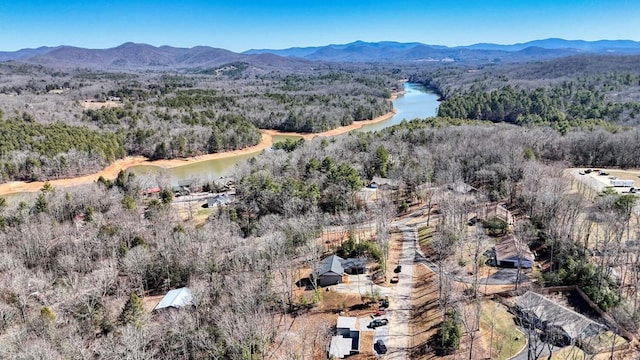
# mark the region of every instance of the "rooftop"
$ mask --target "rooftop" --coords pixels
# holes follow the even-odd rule
[[[541,321],[547,325],[559,327],[574,339],[595,335],[605,330],[604,326],[592,320],[541,295],[527,290],[526,293],[516,298],[516,304],[522,310],[532,313]]]
[[[355,317],[347,317],[339,316],[337,320],[337,328],[341,328],[353,330],[353,331],[358,330],[358,319]]]
[[[154,309],[155,310],[172,307],[175,308],[179,308],[187,306],[192,304],[192,300],[193,298],[190,289],[183,287],[184,288],[175,289],[168,292],[162,299]]]
[[[340,336],[332,336],[329,352],[330,357],[343,358],[351,354],[352,344],[352,338],[347,338]]]
[[[509,236],[508,238],[504,239],[499,243],[495,245],[496,257],[498,261],[506,259],[517,259],[528,260],[532,262],[536,259],[527,245],[523,243],[513,236]]]
[[[332,272],[342,276],[344,269],[341,263],[344,259],[343,259],[336,255],[332,255],[322,260],[320,264],[317,269],[318,273],[320,276],[327,273]]]

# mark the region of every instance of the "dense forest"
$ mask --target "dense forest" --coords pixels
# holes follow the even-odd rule
[[[67,73],[44,68],[4,64],[1,70],[6,74],[0,81],[0,108],[7,120],[47,125],[37,130],[52,140],[57,137],[49,134],[55,123],[63,123],[78,134],[88,131],[106,138],[96,143],[96,149],[91,151],[81,144],[93,142],[89,135],[78,141],[78,148],[65,149],[67,164],[58,165],[59,146],[27,149],[8,144],[3,147],[2,162],[10,165],[0,173],[0,179],[36,180],[60,176],[73,176],[83,172],[95,171],[117,158],[127,155],[142,155],[152,159],[170,159],[244,148],[257,144],[261,138],[258,129],[271,129],[300,132],[319,132],[384,115],[392,111],[391,92],[401,89],[397,75],[387,68],[372,69],[362,66],[337,66],[321,68],[314,73],[300,74],[289,72],[257,72],[246,64],[230,66],[234,71],[218,71],[196,70],[176,74],[116,73],[77,70]],[[35,158],[39,164],[36,171],[26,162],[27,158]],[[107,152],[100,143],[118,143]],[[60,145],[73,143],[67,139],[61,139]]]
[[[640,109],[637,93],[640,88],[640,58],[615,56],[577,56],[544,62],[499,66],[488,65],[477,68],[445,68],[425,74],[416,74],[412,79],[423,81],[433,87],[445,100],[439,108],[439,115],[446,117],[490,120],[496,122],[505,122],[523,125],[550,126],[562,132],[571,127],[589,128],[602,127],[614,130],[621,126],[637,126]]]

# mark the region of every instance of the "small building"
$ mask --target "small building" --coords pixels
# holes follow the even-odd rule
[[[448,189],[456,193],[461,194],[465,194],[476,193],[477,189],[474,187],[470,185],[463,182],[456,182],[456,183],[448,185]]]
[[[521,268],[532,268],[535,257],[527,245],[523,243],[513,236],[509,236],[508,238],[504,239],[499,243],[495,245],[495,266],[514,268],[520,267]]]
[[[189,180],[179,181],[178,185],[172,186],[172,190],[174,193],[175,197],[182,196],[186,196],[191,194],[192,192],[191,186],[192,186],[193,181]]]
[[[507,208],[503,204],[496,202],[492,202],[494,203],[479,204],[476,209],[477,218],[481,220],[487,220],[492,218],[497,217],[505,222],[509,225],[513,225],[517,219],[521,219],[525,216],[521,211],[517,210],[517,214],[513,212]]]
[[[532,326],[543,331],[552,340],[557,343],[572,344],[576,344],[580,345],[581,340],[597,335],[606,330],[603,325],[592,320],[541,295],[530,291],[528,291],[515,299],[515,313],[525,325]]]
[[[363,274],[367,272],[366,264],[367,264],[366,260],[357,258],[348,258],[341,261],[341,264],[345,273],[352,275]]]
[[[322,260],[320,264],[316,269],[316,273],[318,277],[317,281],[319,286],[325,287],[326,286],[335,285],[342,282],[342,277],[344,273],[344,269],[342,265],[343,259],[336,255],[332,255]]]
[[[156,311],[169,308],[173,308],[177,309],[182,308],[186,306],[192,305],[193,296],[189,288],[183,287],[184,288],[175,289],[168,292],[156,306],[153,311]]]
[[[235,179],[231,177],[220,177],[220,178],[213,180],[213,185],[219,190],[217,191],[224,190],[230,190],[235,189]]]
[[[191,194],[191,190],[190,190],[189,186],[178,185],[176,186],[172,186],[172,190],[174,194],[174,196],[178,197],[181,196],[186,196]]]
[[[221,193],[223,194],[218,194],[212,197],[207,199],[207,207],[210,208],[217,206],[227,205],[233,201],[233,198],[229,195],[225,193]]]
[[[336,331],[336,335],[332,337],[329,352],[329,357],[344,358],[350,355],[359,353],[360,337],[359,322],[356,317],[345,317],[339,316],[337,320]]]
[[[161,191],[160,187],[158,186],[154,186],[156,187],[153,187],[142,190],[142,195],[145,197],[158,197]]]
[[[369,184],[368,187],[373,189],[390,190],[397,190],[399,187],[399,182],[396,180],[386,178],[378,177],[373,177],[373,178]]]

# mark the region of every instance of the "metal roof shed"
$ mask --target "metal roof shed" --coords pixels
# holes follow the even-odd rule
[[[175,289],[168,292],[162,299],[154,309],[154,311],[166,308],[181,308],[192,304],[193,297],[189,288],[183,287],[184,288]]]
[[[339,336],[332,336],[329,352],[329,356],[339,358],[341,359],[351,355],[352,339]]]

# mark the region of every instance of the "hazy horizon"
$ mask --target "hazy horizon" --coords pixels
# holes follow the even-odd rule
[[[115,0],[111,2],[51,1],[8,2],[0,10],[0,49],[4,51],[63,45],[96,49],[112,48],[127,42],[143,43],[155,46],[191,47],[201,45],[241,52],[251,49],[279,49],[349,43],[358,40],[369,42],[389,41],[414,42],[452,47],[484,43],[503,44],[507,45],[549,38],[592,41],[603,40],[640,40],[640,23],[634,18],[638,7],[630,1],[567,1],[560,3],[546,0],[516,2],[492,0],[481,2],[466,0],[450,4],[404,0],[393,2],[355,0],[351,1],[330,0],[314,3],[287,0],[230,2],[197,0],[178,3],[164,0],[152,2]]]
[[[585,41],[589,42],[602,41],[629,41],[640,42],[640,41],[627,39],[602,39],[594,40],[574,39],[552,38],[546,38],[544,39],[533,39],[516,43],[496,43],[484,41],[480,42],[453,46],[447,46],[451,48],[470,46],[482,44],[501,45],[509,46],[523,44],[535,41],[542,41],[556,39],[566,41]],[[241,53],[250,50],[284,50],[294,48],[306,48],[321,47],[335,45],[344,45],[358,42],[363,40],[354,40],[343,43],[311,44],[309,45],[295,46],[287,48],[274,48],[258,47],[236,52]],[[188,47],[178,46],[170,44],[165,44],[157,45],[138,42],[126,41],[122,43],[112,46],[102,48],[96,47],[90,47],[85,49],[100,50],[115,48],[130,43],[145,45],[150,45],[156,47],[160,47],[167,46],[175,48],[191,48],[201,46],[208,46],[213,48],[217,47],[205,44],[199,44]],[[67,44],[59,44],[57,45],[42,45],[34,47],[26,47],[14,50],[10,50],[0,49],[1,52],[13,52],[22,50],[44,48],[51,48],[68,46],[69,47],[86,48]],[[428,44],[417,41],[412,41],[400,42],[393,40],[380,40],[378,41],[367,41],[367,43],[380,43],[387,42],[410,43],[421,43],[425,45],[440,46],[445,46],[447,45],[433,43]],[[220,49],[229,50],[222,48]]]

